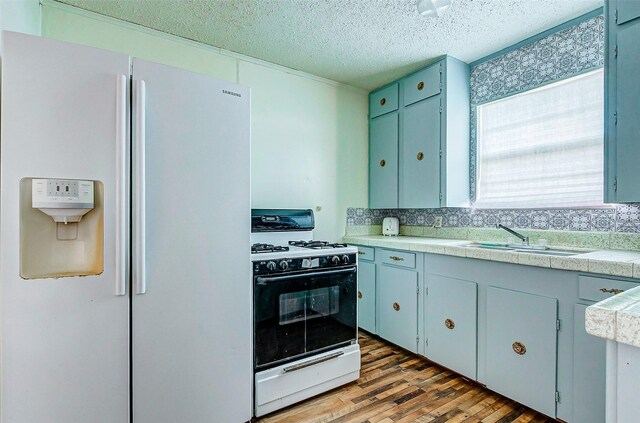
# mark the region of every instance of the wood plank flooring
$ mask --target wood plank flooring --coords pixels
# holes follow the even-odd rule
[[[361,377],[357,381],[256,420],[262,423],[341,423],[345,422],[372,423],[406,423],[410,422],[453,423],[535,423],[555,421],[520,404],[493,392],[429,361],[360,331],[360,342],[362,357]]]

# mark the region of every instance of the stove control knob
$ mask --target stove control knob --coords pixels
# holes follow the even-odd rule
[[[348,255],[343,255],[342,258],[342,263],[345,264],[349,264],[349,262],[350,260]]]
[[[273,261],[269,261],[266,265],[267,270],[272,271],[274,271],[276,268],[276,263]]]
[[[279,265],[280,269],[284,271],[288,269],[289,267],[289,265],[287,261],[285,260],[283,260],[279,262]]]
[[[331,258],[331,263],[335,265],[340,264],[340,258],[338,256],[334,256],[332,257]]]

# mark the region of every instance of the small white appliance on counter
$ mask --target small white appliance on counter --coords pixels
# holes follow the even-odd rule
[[[386,217],[383,219],[382,232],[384,236],[399,236],[399,219],[395,217]]]
[[[355,380],[360,375],[360,351],[357,339],[357,248],[345,244],[313,241],[314,216],[312,210],[279,210],[257,209],[252,211],[251,258],[253,270],[254,314],[255,416],[261,416]]]
[[[252,418],[252,328],[250,246],[250,90],[246,87],[109,51],[10,32],[2,32],[2,116],[0,154],[1,352],[1,423],[89,422],[93,423],[244,422]]]

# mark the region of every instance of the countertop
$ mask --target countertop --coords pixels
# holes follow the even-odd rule
[[[638,347],[640,347],[640,286],[624,292],[602,301],[586,308],[585,323],[586,331],[592,335]]]
[[[532,253],[497,250],[482,248],[467,247],[472,241],[404,236],[396,236],[365,235],[361,236],[343,236],[343,242],[351,244],[446,255],[548,268],[602,274],[607,275],[640,278],[640,252],[630,251],[606,250],[595,251],[576,248],[560,247],[564,250],[574,250],[581,253],[569,257],[563,256],[541,255]]]

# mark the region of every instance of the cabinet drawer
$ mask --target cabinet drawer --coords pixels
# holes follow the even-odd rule
[[[373,261],[374,261],[375,257],[375,249],[371,247],[357,246],[358,250],[358,260]]]
[[[586,276],[578,276],[578,295],[580,299],[598,302],[624,291],[631,289],[640,285],[637,283],[612,279]]]
[[[370,93],[370,105],[369,107],[370,119],[398,109],[398,84],[394,84],[377,92]]]
[[[414,74],[408,77],[403,81],[404,97],[404,105],[406,106],[440,93],[441,89],[440,82],[441,73],[440,72],[440,64],[436,64]]]
[[[381,258],[382,263],[398,266],[410,268],[415,268],[415,253],[398,251],[388,250],[379,250],[379,258]]]

